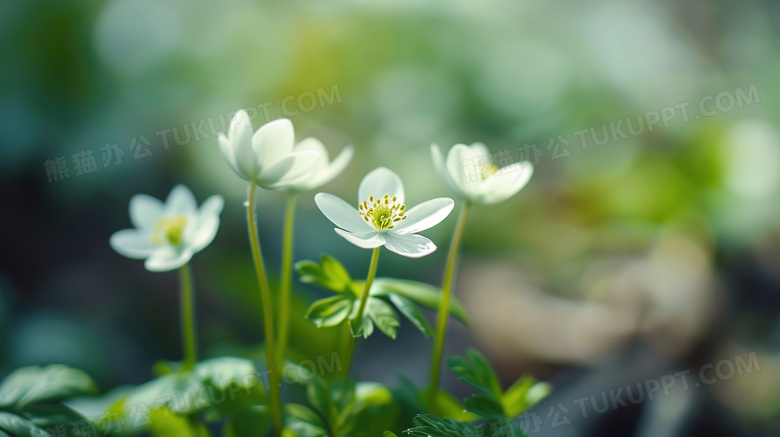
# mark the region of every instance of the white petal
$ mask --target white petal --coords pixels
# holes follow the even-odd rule
[[[264,125],[256,132],[252,138],[252,146],[259,161],[264,170],[282,159],[291,153],[294,143],[294,130],[292,122],[289,119],[284,118],[272,121]]]
[[[233,155],[233,162],[241,175],[250,180],[260,171],[261,167],[252,147],[252,135],[253,131],[250,118],[244,110],[240,110],[234,116],[229,127],[228,138]]]
[[[219,217],[215,215],[212,215],[199,223],[199,225],[188,238],[187,244],[193,253],[197,253],[210,244],[215,238],[220,222]]]
[[[331,181],[343,171],[351,160],[354,153],[354,148],[351,146],[346,146],[338,156],[328,165],[321,169],[317,175],[309,181],[299,184],[301,190],[308,190],[320,187]]]
[[[262,172],[261,178],[258,180],[258,184],[267,188],[274,189],[285,188],[294,186],[295,181],[307,176],[311,176],[314,167],[318,164],[320,157],[319,153],[308,151],[303,151],[290,154]]]
[[[475,171],[476,167],[473,161],[474,156],[472,151],[468,146],[461,144],[457,144],[452,147],[448,153],[446,163],[447,172],[452,178],[454,183],[468,200],[473,200],[479,196],[481,188],[481,181]]]
[[[131,258],[138,259],[142,259],[147,257],[160,247],[152,242],[150,234],[144,230],[134,229],[127,229],[116,232],[112,235],[109,242],[112,248],[121,255]]]
[[[224,204],[224,200],[222,196],[218,195],[213,195],[206,200],[201,206],[199,210],[199,215],[201,219],[204,219],[211,216],[219,216],[223,210]]]
[[[166,200],[165,211],[165,216],[172,216],[183,215],[192,216],[197,213],[197,205],[193,194],[186,186],[179,184],[174,187]]]
[[[193,253],[189,248],[177,249],[171,246],[162,246],[152,254],[145,262],[145,268],[150,271],[157,272],[161,272],[173,270],[178,268],[189,262],[193,254]]]
[[[351,243],[361,248],[365,248],[366,249],[379,247],[386,243],[384,236],[376,231],[372,231],[359,233],[351,233],[337,228],[333,228],[337,233]]]
[[[396,197],[398,203],[404,203],[405,198],[403,186],[401,180],[395,173],[388,169],[383,167],[379,167],[366,175],[361,182],[358,191],[358,204],[372,196],[375,198],[380,198],[387,194],[391,198]]]
[[[499,175],[496,175],[488,179],[488,181],[493,180],[491,185],[485,189],[483,204],[492,204],[501,202],[511,197],[521,190],[529,181],[533,173],[533,167],[530,162],[526,161],[515,165],[514,171]]]
[[[444,157],[437,144],[431,144],[431,153],[435,169],[444,180],[449,189],[459,198],[465,198],[466,196],[450,174],[446,167]]]
[[[223,134],[219,134],[218,141],[220,148],[228,163],[231,168],[238,176],[247,180],[247,176],[242,173],[238,168],[236,164],[235,158],[235,154],[233,150],[232,144],[228,138]]]
[[[194,253],[200,251],[213,241],[220,223],[219,217],[224,205],[224,201],[222,197],[218,195],[214,195],[207,199],[201,207],[198,213],[197,222],[190,232],[187,233],[186,241]]]
[[[436,250],[435,244],[427,238],[419,235],[412,234],[402,235],[391,231],[385,235],[386,247],[390,250],[400,255],[412,258],[418,258],[430,254]]]
[[[142,229],[148,229],[153,227],[155,222],[162,216],[164,209],[163,203],[159,200],[150,196],[142,194],[137,194],[131,199],[129,209],[131,221],[135,227]]]
[[[469,148],[473,157],[481,157],[486,163],[490,163],[490,155],[489,151],[483,143],[477,142],[470,144]]]
[[[407,218],[399,222],[395,226],[392,231],[399,234],[411,234],[423,231],[432,227],[444,220],[450,213],[454,206],[454,200],[447,198],[437,198],[422,203],[408,210],[405,214]]]
[[[326,193],[318,193],[315,197],[315,202],[322,213],[332,222],[336,225],[348,231],[356,233],[367,232],[377,232],[374,228],[365,221],[355,208],[336,196]]]
[[[305,151],[312,151],[320,154],[324,159],[326,163],[328,159],[328,154],[327,150],[324,146],[321,141],[315,138],[311,137],[307,137],[299,142],[293,149],[294,152]]]

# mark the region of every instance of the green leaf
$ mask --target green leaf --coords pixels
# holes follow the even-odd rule
[[[286,423],[289,430],[293,431],[294,435],[298,437],[321,437],[329,435],[327,430],[327,426],[320,416],[314,411],[303,405],[290,403],[285,405]]]
[[[391,431],[388,430],[383,433],[383,437],[399,437],[396,434]]]
[[[411,435],[429,437],[462,437],[471,435],[476,437],[475,429],[470,424],[447,418],[441,418],[431,414],[417,415],[413,420],[414,427],[404,431]]]
[[[487,419],[503,419],[506,415],[500,402],[493,397],[485,394],[477,394],[469,398],[465,399],[464,404],[467,410]]]
[[[350,285],[352,281],[347,271],[336,259],[324,254],[321,259],[321,265],[311,261],[301,261],[295,264],[295,268],[301,277],[300,280],[304,283],[315,284],[327,289],[340,293],[345,293],[350,291]]]
[[[389,293],[388,296],[390,300],[406,318],[410,320],[415,327],[422,332],[425,337],[433,335],[433,331],[421,310],[410,300],[394,293]]]
[[[480,353],[472,349],[467,352],[467,357],[453,357],[447,360],[448,365],[456,376],[462,381],[481,391],[485,394],[492,396],[498,401],[500,401],[502,394],[500,383],[492,368]]]
[[[382,384],[364,381],[356,384],[354,389],[355,397],[352,412],[349,416],[351,423],[347,430],[338,429],[337,435],[348,435],[352,437],[374,437],[383,433],[388,428],[395,426],[400,414],[399,409],[390,391]]]
[[[549,395],[552,390],[551,384],[544,382],[537,382],[532,376],[524,375],[515,382],[502,396],[501,401],[508,417],[513,417],[518,415],[531,408],[545,397]]]
[[[381,331],[390,338],[395,339],[397,335],[397,329],[400,324],[398,315],[391,305],[390,305],[380,298],[369,297],[366,307],[366,311],[377,327]]]
[[[23,416],[38,426],[44,428],[56,425],[73,423],[85,419],[82,414],[63,404],[37,404],[26,407],[21,413]]]
[[[205,426],[194,417],[190,416],[182,416],[176,415],[162,409],[157,409],[152,411],[149,417],[150,421],[148,428],[151,435],[157,437],[179,436],[184,437],[210,437],[210,434]]]
[[[223,437],[265,436],[273,423],[272,416],[268,407],[262,406],[256,406],[248,409],[229,418],[226,423],[223,432]]]
[[[19,437],[49,437],[49,433],[40,428],[30,421],[14,414],[4,412],[0,412],[0,430],[4,431],[12,436]]]
[[[72,397],[97,393],[96,384],[85,372],[62,365],[51,365],[46,367],[25,367],[17,370],[9,375],[0,387],[0,407],[21,409],[28,405],[35,403],[60,400]]]
[[[431,310],[438,310],[441,294],[440,288],[422,282],[381,277],[374,280],[370,294],[377,297],[385,297],[391,292],[411,300]],[[450,301],[450,314],[468,326],[469,319],[463,306],[458,300],[453,297]]]
[[[338,325],[346,319],[354,302],[354,298],[346,297],[342,295],[338,295],[315,301],[309,308],[306,314],[306,318],[313,322],[318,327],[330,327]]]

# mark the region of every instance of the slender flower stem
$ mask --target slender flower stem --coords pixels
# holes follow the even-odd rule
[[[279,359],[282,364],[285,358],[288,341],[290,309],[290,296],[292,273],[294,216],[297,197],[296,193],[291,192],[288,197],[283,235],[282,265],[281,270],[280,293],[278,329],[278,341]]]
[[[368,275],[361,297],[360,303],[358,308],[357,321],[361,328],[365,309],[369,295],[370,289],[376,273],[378,262],[380,247],[379,247],[373,249],[372,257]],[[344,374],[348,375],[350,370],[356,344],[356,337],[350,337],[349,343],[346,348],[346,357]],[[344,322],[349,324],[349,319]]]
[[[184,356],[183,365],[183,370],[188,371],[192,369],[196,363],[197,357],[196,335],[194,321],[194,295],[191,275],[189,264],[185,264],[179,269],[180,289],[180,293],[181,331]]]
[[[436,413],[436,401],[439,384],[443,350],[448,322],[450,302],[453,280],[460,242],[470,206],[468,202],[462,208],[450,245],[441,290],[441,299],[437,316],[437,325],[435,333],[435,339],[432,358],[429,397],[429,411],[432,415]]]
[[[269,381],[271,397],[270,401],[274,425],[274,433],[277,437],[282,434],[283,426],[280,393],[280,380],[279,361],[277,361],[274,337],[273,311],[272,302],[258,237],[255,214],[255,192],[256,186],[255,182],[251,181],[248,195],[247,216],[250,242],[261,295],[266,345],[266,355],[269,372]]]

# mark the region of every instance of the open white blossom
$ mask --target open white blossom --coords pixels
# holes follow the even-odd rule
[[[404,256],[415,258],[427,255],[435,251],[436,247],[432,241],[415,233],[431,228],[446,218],[453,209],[454,203],[450,198],[438,198],[427,201],[407,210],[404,203],[405,195],[401,180],[395,173],[381,166],[366,175],[359,186],[358,195],[358,210],[338,197],[325,193],[320,193],[315,196],[315,202],[323,214],[338,227],[334,230],[349,242],[361,248],[374,248],[384,245],[390,250]]]
[[[285,188],[288,183],[300,180],[312,171],[321,159],[320,153],[310,150],[293,151],[294,141],[294,130],[291,120],[283,118],[272,121],[264,125],[254,132],[248,114],[241,109],[235,115],[230,124],[227,135],[220,134],[218,140],[221,150],[234,172],[241,177],[266,188]]]
[[[135,195],[130,202],[130,217],[135,228],[122,230],[113,234],[110,239],[110,246],[123,256],[136,259],[145,259],[145,269],[158,272],[173,270],[186,264],[194,254],[200,251],[212,242],[219,226],[219,219],[224,203],[222,196],[214,195],[207,199],[199,209],[191,191],[183,185],[177,185],[170,193],[165,203],[153,197],[142,194]]]
[[[298,179],[286,178],[286,180],[278,185],[279,188],[297,192],[310,190],[321,187],[331,181],[345,169],[354,154],[354,150],[352,146],[347,146],[330,162],[327,150],[319,140],[315,138],[309,137],[298,143],[293,149],[293,153],[308,151],[316,153],[318,157],[314,165],[310,166],[307,160],[298,160],[290,173],[300,175]],[[309,166],[306,168],[298,169],[299,165],[300,167]]]
[[[435,169],[442,177],[451,191],[459,198],[471,202],[481,204],[494,204],[504,201],[518,192],[526,185],[533,173],[533,167],[530,162],[512,163],[502,168],[491,162],[488,150],[482,143],[475,143],[470,146],[462,144],[457,144],[450,149],[445,159],[436,143],[431,145],[431,151]]]

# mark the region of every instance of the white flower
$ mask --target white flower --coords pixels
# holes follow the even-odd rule
[[[294,129],[290,119],[277,119],[266,124],[253,133],[251,121],[247,113],[241,109],[235,115],[230,124],[227,136],[220,134],[218,138],[219,145],[229,164],[236,174],[245,179],[267,188],[283,188],[287,182],[298,180],[309,172],[317,163],[320,158],[319,154],[310,150],[293,152],[294,140]]]
[[[492,204],[504,201],[518,192],[527,184],[533,172],[533,167],[530,162],[513,163],[500,169],[490,161],[490,155],[486,147],[480,143],[475,143],[470,146],[462,144],[457,144],[450,149],[445,160],[436,143],[431,145],[431,152],[436,170],[444,179],[450,190],[461,199],[480,204]]]
[[[339,227],[334,230],[349,242],[361,248],[374,248],[384,245],[390,250],[404,256],[415,258],[427,255],[435,251],[436,247],[429,239],[415,233],[431,228],[446,218],[454,207],[453,199],[446,198],[437,198],[422,203],[408,210],[404,204],[405,196],[401,180],[395,173],[386,168],[380,167],[366,175],[359,186],[358,195],[359,210],[337,197],[326,193],[320,193],[315,196],[315,201],[320,210],[328,219]]]
[[[301,169],[297,168],[309,165],[308,161],[298,160],[291,172],[293,174],[300,174],[299,179],[285,178],[285,182],[279,183],[279,188],[283,188],[291,191],[308,191],[322,186],[334,179],[337,175],[341,173],[350,161],[355,150],[350,146],[346,146],[339,155],[335,157],[332,161],[329,161],[327,151],[323,144],[316,138],[309,137],[298,143],[293,149],[293,153],[307,151],[317,153],[318,157],[314,165],[306,168]]]
[[[170,193],[165,204],[153,197],[141,194],[134,196],[130,202],[130,217],[135,228],[118,231],[111,236],[110,244],[114,250],[127,257],[137,259],[146,259],[145,268],[151,271],[169,271],[180,267],[187,263],[195,253],[200,251],[213,241],[219,225],[219,218],[224,202],[221,196],[215,195],[206,200],[199,210],[191,190],[182,185],[177,185]]]

